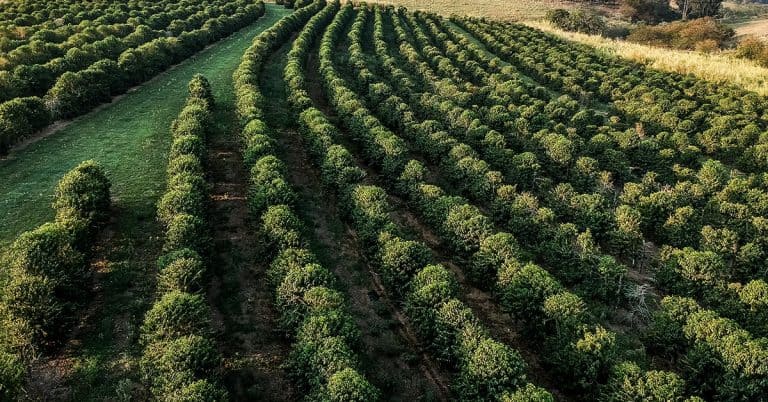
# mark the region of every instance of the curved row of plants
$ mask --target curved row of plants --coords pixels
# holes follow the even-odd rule
[[[192,5],[182,10],[177,8],[177,4],[166,2],[159,2],[149,7],[148,3],[131,5],[136,8],[123,11],[111,8],[105,9],[99,19],[82,21],[78,25],[77,32],[68,37],[61,37],[61,30],[73,26],[65,25],[54,30],[44,30],[34,33],[30,43],[20,46],[5,54],[0,53],[2,60],[0,75],[0,101],[4,102],[13,98],[28,96],[43,96],[55,83],[57,78],[66,72],[75,72],[85,69],[97,61],[104,59],[117,60],[122,52],[170,33],[177,36],[201,27],[207,20],[221,15],[221,5],[226,3],[208,3]],[[154,16],[150,14],[150,8],[155,12]]]
[[[340,134],[323,113],[314,107],[306,88],[305,64],[313,42],[299,40],[291,53],[285,72],[292,104],[298,115],[302,134],[309,145],[309,151],[320,170],[323,183],[338,195],[340,205],[360,237],[366,253],[391,294],[406,305],[406,312],[434,355],[441,361],[459,370],[453,389],[462,400],[493,400],[501,397],[551,399],[547,392],[530,384],[526,384],[523,361],[517,352],[491,338],[468,307],[458,299],[458,285],[452,273],[442,266],[433,264],[434,259],[429,248],[421,242],[407,239],[402,230],[390,217],[392,210],[386,191],[380,187],[364,184],[365,173],[355,164],[348,150],[337,143]],[[362,130],[375,129],[361,126],[363,119],[370,124],[376,124],[362,104],[353,97],[333,68],[331,58],[335,43],[354,14],[353,5],[345,5],[325,32],[320,45],[321,72],[325,79],[326,89],[333,88],[332,103],[338,108],[342,103],[358,117],[352,117],[346,112],[341,116],[347,125],[353,124]]]
[[[434,355],[459,371],[453,388],[460,398],[467,400],[485,400],[498,398],[504,395],[515,398],[532,397],[551,398],[546,391],[529,384],[525,385],[524,364],[518,353],[490,337],[469,308],[457,299],[458,286],[452,273],[440,265],[432,265],[433,257],[428,247],[421,242],[407,239],[389,215],[392,210],[386,193],[382,188],[364,184],[365,173],[354,163],[348,150],[336,143],[340,134],[323,113],[313,106],[306,87],[305,64],[312,42],[307,42],[293,52],[285,71],[285,78],[289,88],[291,101],[299,116],[301,132],[309,146],[309,153],[321,171],[321,177],[325,186],[337,194],[340,206],[356,230],[375,269],[392,295],[406,306],[406,311]],[[334,75],[333,71],[327,67],[333,44],[353,15],[352,5],[345,5],[323,35],[320,47],[323,74]],[[356,100],[346,98],[351,107],[361,106]],[[333,89],[345,91],[341,82],[335,82]]]
[[[209,82],[202,75],[197,75],[189,82],[189,94],[186,104],[170,128],[173,136],[167,171],[168,188],[158,203],[157,215],[165,230],[163,254],[158,260],[157,288],[158,298],[146,314],[140,330],[140,338],[143,348],[141,363],[142,374],[155,399],[163,401],[178,400],[222,401],[227,399],[227,391],[217,383],[222,360],[216,345],[211,308],[205,297],[208,275],[210,232],[208,216],[208,184],[205,178],[206,139],[213,123],[214,100]]]
[[[766,128],[766,101],[757,95],[731,86],[706,82],[693,77],[657,71],[610,56],[603,55],[586,46],[569,43],[552,35],[516,24],[502,24],[457,17],[453,21],[469,31],[489,48],[541,82],[580,97],[597,98],[609,102],[620,115],[640,122],[644,133],[653,134],[659,140],[650,142],[661,149],[675,149],[675,144],[667,139],[674,135],[676,139],[684,139],[687,144],[685,151],[695,158],[707,154],[749,172],[758,172],[765,169],[767,147],[761,134]]]
[[[163,2],[139,4],[140,0],[131,0],[124,2],[105,0],[85,3],[71,0],[52,2],[41,0],[20,0],[19,1],[0,3],[0,53],[4,58],[8,58],[8,53],[20,47],[29,45],[33,42],[53,43],[62,45],[61,50],[67,50],[69,46],[78,43],[86,43],[91,39],[100,37],[105,31],[95,32],[94,26],[102,26],[106,23],[119,24],[130,20],[132,10],[135,17],[148,18],[155,14],[159,14],[158,23],[168,17],[163,13],[171,13],[179,11],[181,7],[194,5],[181,2],[175,7],[165,8]],[[0,69],[5,70],[7,66],[29,61],[27,57],[32,56],[32,60],[37,60],[37,54],[30,45],[27,50],[18,53],[22,60],[7,60],[9,64],[0,65]]]
[[[92,272],[90,262],[93,255],[93,245],[101,228],[108,222],[110,205],[110,182],[98,162],[90,160],[83,162],[63,176],[57,184],[52,205],[56,213],[55,219],[20,235],[4,254],[2,264],[2,289],[0,293],[0,310],[2,318],[2,330],[0,334],[0,399],[11,400],[16,398],[23,384],[27,366],[40,355],[49,352],[66,341],[68,332],[79,319],[90,294]]]
[[[716,388],[719,392],[723,392],[726,396],[728,392],[734,392],[730,396],[739,395],[749,397],[756,395],[754,392],[761,392],[762,388],[760,377],[765,369],[759,363],[756,367],[742,368],[740,372],[737,368],[735,375],[732,371],[729,377],[722,376],[716,377],[718,380],[710,380],[710,383],[715,383],[722,380],[721,388]],[[695,378],[695,383],[698,384],[694,389],[699,393],[711,392],[703,382],[701,378]],[[749,350],[751,356],[744,358],[755,359],[762,355],[762,349],[758,346]],[[747,285],[744,290],[759,294],[759,286],[752,289]],[[367,78],[371,76],[364,74],[358,75]],[[398,116],[401,120],[402,123],[403,116]],[[704,373],[699,372],[699,377]],[[375,102],[381,102],[380,99]],[[737,385],[734,390],[734,384]],[[732,365],[729,369],[733,369]],[[535,222],[530,223],[535,224]]]
[[[639,206],[637,201],[623,202],[613,212],[606,198],[606,191],[601,191],[591,194],[576,194],[570,184],[557,185],[549,195],[546,191],[538,193],[552,208],[561,221],[563,217],[574,216],[579,227],[585,227],[616,256],[635,258],[643,243],[643,231],[648,232],[648,227],[661,228],[665,231],[650,238],[667,241],[676,246],[699,245],[698,237],[701,232],[700,250],[685,248],[681,250],[665,246],[657,276],[663,286],[670,291],[678,293],[693,293],[721,311],[745,324],[757,334],[765,334],[764,316],[768,313],[764,307],[766,283],[762,279],[753,279],[755,274],[765,277],[754,271],[757,264],[742,260],[740,265],[737,256],[737,248],[722,241],[738,241],[739,234],[728,228],[716,228],[721,220],[714,217],[708,222],[704,220],[707,215],[713,216],[710,206],[701,205],[701,217],[690,216],[696,205],[680,207],[672,210],[651,211],[643,203],[653,202],[652,197],[641,196],[641,212],[634,209]],[[538,209],[536,201],[525,194],[517,194],[509,188],[503,188],[504,198],[515,203],[506,202],[496,203],[500,209],[494,216],[505,222],[516,211],[520,211],[520,202]],[[711,187],[723,186],[727,176],[737,177],[715,161],[707,161],[698,173],[698,182]],[[655,225],[646,225],[644,221],[660,215],[668,215],[667,223],[657,221]],[[535,245],[547,244],[534,230],[533,236],[526,236]],[[490,158],[492,166],[503,166],[503,163],[493,163],[497,158],[498,152],[480,152]],[[712,195],[713,201],[718,202],[730,185]],[[699,266],[708,264],[712,271],[703,277]],[[515,225],[520,229],[537,227],[530,222],[517,222],[524,225]],[[483,150],[489,143],[476,141],[472,144]],[[571,183],[589,181],[589,176],[581,179],[573,177]],[[753,232],[744,240],[758,240],[757,233]],[[745,251],[755,252],[755,243],[749,243]],[[633,189],[634,184],[626,184],[625,189]],[[545,256],[554,254],[543,252],[537,254]],[[742,277],[743,283],[733,282]],[[734,185],[745,182],[733,180]],[[681,241],[683,235],[691,240]],[[727,274],[735,267],[736,273]],[[762,190],[753,189],[753,195]],[[630,200],[622,196],[619,201]],[[583,214],[577,211],[586,207]],[[678,188],[686,189],[678,183]]]
[[[559,377],[569,379],[564,387],[595,395],[602,391],[602,384],[607,383],[613,367],[615,372],[607,393],[616,393],[627,376],[623,370],[631,366],[641,379],[644,375],[669,377],[665,385],[675,384],[669,392],[672,397],[680,397],[683,391],[678,378],[672,373],[642,372],[632,363],[617,364],[622,358],[617,347],[615,334],[594,323],[594,318],[589,316],[584,303],[578,296],[569,292],[545,271],[536,265],[523,263],[516,240],[511,234],[495,231],[490,219],[477,208],[462,198],[449,196],[439,187],[425,183],[426,170],[419,162],[411,161],[398,180],[397,186],[412,203],[417,211],[470,266],[469,276],[482,283],[496,283],[500,303],[528,324],[527,329],[533,334],[544,335],[544,357]],[[404,103],[395,104],[399,106],[382,113],[394,118],[405,126],[404,131],[427,139],[429,134],[419,133],[419,125]],[[360,36],[353,25],[351,32],[350,64],[358,67],[365,64],[353,61],[358,57]],[[356,76],[371,78],[374,74],[359,71]],[[376,100],[380,106],[387,102]],[[531,289],[538,289],[533,295]],[[440,147],[436,142],[432,147]],[[357,29],[362,29],[362,22]]]
[[[317,257],[308,249],[309,243],[304,225],[296,213],[297,196],[286,179],[284,163],[275,155],[276,147],[275,134],[263,119],[263,99],[258,83],[260,73],[267,57],[305,23],[293,46],[310,41],[330,20],[339,8],[338,1],[327,5],[323,1],[316,1],[281,20],[256,38],[252,47],[247,51],[242,64],[235,76],[239,94],[240,116],[243,120],[244,157],[250,172],[251,189],[248,202],[252,214],[258,221],[258,231],[264,243],[264,259],[271,262],[267,277],[275,293],[275,306],[280,314],[280,328],[294,343],[286,365],[290,374],[309,400],[338,401],[375,401],[381,397],[379,390],[368,382],[362,373],[359,355],[361,346],[360,331],[350,313],[344,295],[336,289],[336,279],[328,269],[319,264]]]
[[[144,29],[137,31],[135,37],[125,37],[125,44],[114,47],[111,57],[94,50],[98,60],[81,70],[65,72],[55,80],[50,88],[44,85],[40,88],[47,93],[42,98],[36,96],[15,98],[0,104],[0,152],[5,152],[12,145],[50,124],[57,119],[74,117],[86,113],[99,104],[109,101],[113,95],[122,93],[132,86],[146,81],[171,66],[189,57],[206,46],[252,23],[265,13],[263,1],[253,4],[243,0],[220,0],[205,20],[193,17],[197,22],[177,36],[162,35],[159,31]],[[49,74],[45,70],[37,69],[33,73]],[[40,77],[36,77],[34,82],[41,82]]]

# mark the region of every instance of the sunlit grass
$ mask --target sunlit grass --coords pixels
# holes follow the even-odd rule
[[[705,54],[700,52],[673,50],[605,38],[600,36],[563,31],[555,28],[548,23],[531,21],[525,24],[552,33],[569,40],[586,44],[594,47],[601,51],[644,64],[652,68],[664,71],[686,74],[692,74],[702,79],[715,82],[725,82],[734,84],[763,95],[768,95],[768,68],[761,67],[750,61],[733,57],[726,53]]]

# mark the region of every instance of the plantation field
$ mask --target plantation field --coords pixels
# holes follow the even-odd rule
[[[113,200],[111,234],[100,255],[107,267],[102,270],[101,284],[103,295],[89,325],[80,335],[82,344],[66,358],[56,361],[64,366],[64,372],[29,389],[33,396],[68,396],[82,401],[114,397],[122,379],[123,387],[135,368],[136,345],[130,343],[137,316],[143,315],[153,291],[150,276],[160,249],[162,231],[155,218],[157,203],[165,187],[166,169],[171,138],[169,134],[170,126],[183,106],[189,80],[196,74],[205,74],[214,86],[220,103],[233,105],[232,74],[253,37],[273,24],[291,11],[268,4],[266,15],[255,23],[214,44],[164,73],[91,113],[64,123],[63,127],[12,151],[0,161],[4,174],[0,181],[0,189],[3,195],[0,201],[0,241],[4,248],[22,232],[53,218],[54,211],[50,208],[57,180],[84,159],[96,159],[101,163],[113,182],[112,191]],[[44,366],[36,376],[51,375]]]
[[[590,35],[574,32],[568,32],[560,30],[545,22],[539,22],[529,21],[527,25],[556,35],[565,39],[591,46],[598,50],[607,54],[643,64],[651,68],[678,74],[691,74],[701,79],[715,83],[733,84],[762,95],[768,95],[768,69],[753,61],[734,57],[726,53],[715,53],[711,54],[699,52],[668,49],[625,41],[608,39],[598,35]],[[760,34],[760,30],[767,33],[765,24],[758,21],[751,23],[745,23],[742,27],[735,27],[737,35],[748,34]]]
[[[569,8],[574,7],[576,3],[562,0],[545,0],[541,1],[523,0],[482,0],[478,1],[464,0],[453,1],[449,0],[431,0],[427,1],[413,0],[377,0],[375,3],[406,7],[412,10],[421,10],[448,16],[452,14],[491,18],[498,20],[534,20],[543,18],[547,11],[559,8]]]
[[[419,2],[427,11],[325,0],[282,0],[277,4],[246,4],[238,0],[117,4],[102,0],[119,27],[100,17],[101,31],[146,29],[123,8],[170,33],[147,48],[124,39],[125,54],[88,72],[66,72],[41,98],[14,98],[0,105],[0,136],[15,146],[0,164],[0,223],[4,257],[0,268],[0,399],[58,400],[275,401],[758,401],[768,392],[768,101],[745,69],[741,81],[707,76],[701,71],[627,61],[623,52],[576,43],[527,25],[502,21],[522,11],[505,3]],[[94,18],[104,11],[82,11],[75,0],[53,5],[36,0],[24,0],[43,12],[0,6],[0,56],[23,78],[35,57],[55,72],[60,62],[43,61],[78,41],[87,22],[51,28],[41,15],[57,16],[63,21]],[[36,116],[61,117],[62,105],[93,110],[70,73],[98,81],[108,69],[131,80],[137,63],[148,73],[134,90],[32,142],[23,128]],[[131,52],[177,55],[151,60],[184,60],[165,73]],[[29,45],[20,30],[48,39],[48,46]],[[251,18],[257,20],[225,37],[214,34]],[[211,45],[193,56],[181,51],[197,42]],[[22,80],[21,92],[37,81]]]

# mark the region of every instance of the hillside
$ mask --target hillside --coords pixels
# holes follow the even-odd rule
[[[561,0],[475,0],[433,0],[429,1],[411,0],[378,0],[374,3],[402,6],[412,10],[421,10],[448,16],[454,14],[490,18],[500,20],[526,20],[543,18],[547,11],[558,8],[573,8],[577,3]]]
[[[140,1],[21,0],[0,6],[0,84],[12,91],[0,93],[0,141],[8,155],[0,163],[0,400],[274,401],[278,402],[523,401],[757,401],[768,394],[768,142],[768,99],[738,86],[649,67],[593,37],[566,39],[523,24],[463,15],[447,16],[381,5],[319,0],[282,0],[275,5],[247,0]]]

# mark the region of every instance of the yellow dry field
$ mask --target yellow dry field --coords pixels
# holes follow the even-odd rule
[[[729,82],[740,86],[763,95],[768,95],[768,69],[760,66],[751,61],[732,57],[725,52],[721,53],[707,54],[698,52],[673,50],[609,39],[599,36],[576,33],[559,30],[546,23],[538,22],[527,22],[528,25],[560,36],[566,39],[590,45],[602,51],[644,64],[655,69],[686,74],[690,73],[702,79],[717,82]]]

